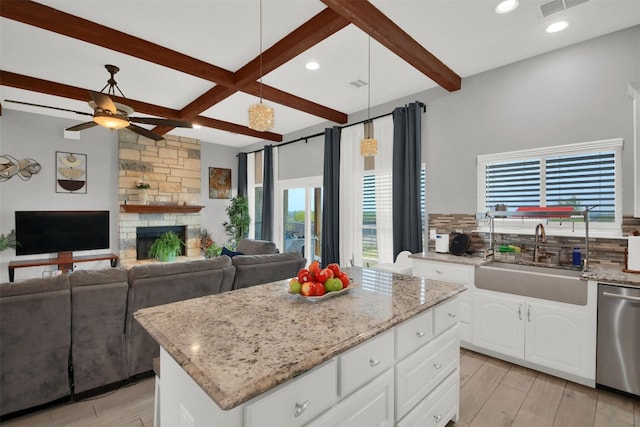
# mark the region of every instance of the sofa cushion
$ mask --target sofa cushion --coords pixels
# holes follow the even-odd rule
[[[128,377],[126,369],[125,344],[125,325],[128,289],[127,270],[120,268],[98,270],[79,270],[69,276],[71,288],[72,314],[71,330],[72,338],[72,356],[74,380],[74,392],[79,393],[124,380]]]
[[[277,252],[276,246],[274,242],[264,240],[244,239],[238,243],[237,251],[247,255],[273,254]]]
[[[15,283],[0,283],[0,416],[53,401],[71,394],[68,372],[68,366],[71,341],[71,302],[68,275],[61,275],[53,278],[33,279]]]
[[[152,370],[152,358],[159,356],[159,346],[134,318],[133,314],[139,309],[218,293],[231,290],[236,269],[231,265],[231,259],[225,255],[215,258],[183,262],[150,264],[131,267],[128,273],[129,281],[129,291],[127,303],[126,326],[127,369],[130,376],[148,372]]]
[[[306,259],[295,253],[284,253],[280,254],[250,255],[243,255],[237,256],[232,259],[232,263],[236,268],[236,272],[234,280],[234,289],[238,289],[251,286],[289,278],[296,276],[298,272],[306,263]]]

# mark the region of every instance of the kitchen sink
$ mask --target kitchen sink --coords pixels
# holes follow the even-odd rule
[[[532,297],[579,305],[587,305],[587,281],[581,279],[581,272],[572,270],[531,265],[513,264],[498,262],[492,262],[475,268],[475,282],[476,288]]]

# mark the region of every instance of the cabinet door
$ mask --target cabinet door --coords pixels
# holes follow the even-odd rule
[[[474,295],[473,332],[474,344],[483,348],[522,359],[524,355],[524,327],[523,322],[525,311],[525,305],[522,299],[506,295],[487,292],[477,291]]]
[[[525,360],[572,374],[587,377],[594,376],[589,372],[589,355],[593,355],[593,350],[589,348],[589,317],[585,309],[575,308],[567,304],[538,302],[529,301],[526,308],[525,331],[526,338],[525,349]]]
[[[388,370],[363,387],[341,401],[306,427],[320,427],[324,426],[347,427],[373,426],[380,427],[392,427],[394,423],[394,401],[393,368]]]

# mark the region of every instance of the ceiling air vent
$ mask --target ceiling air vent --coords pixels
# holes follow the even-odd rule
[[[352,86],[356,88],[359,88],[368,85],[368,83],[367,82],[363,80],[358,78],[348,83]]]
[[[540,11],[543,17],[547,17],[554,14],[558,13],[562,11],[576,6],[587,2],[589,0],[551,0],[553,1],[546,2],[540,5]]]

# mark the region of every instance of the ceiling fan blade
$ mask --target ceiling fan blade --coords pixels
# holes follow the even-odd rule
[[[71,131],[78,131],[86,129],[93,127],[97,125],[95,122],[91,121],[87,122],[76,125],[66,129],[64,130]]]
[[[118,113],[117,109],[115,105],[109,96],[102,93],[93,91],[89,91],[92,99],[97,105],[100,108],[104,111],[108,111],[114,114]]]
[[[5,102],[15,103],[18,104],[37,107],[46,108],[57,110],[70,112],[75,113],[81,115],[93,116],[93,114],[74,110],[44,105],[25,102],[5,99]]]
[[[133,117],[128,117],[131,122],[154,125],[163,126],[176,127],[191,128],[194,126],[189,122],[176,120],[157,118]]]
[[[136,125],[132,123],[130,123],[130,124],[127,128],[141,135],[154,140],[155,141],[159,141],[164,139],[165,138],[151,131]]]

